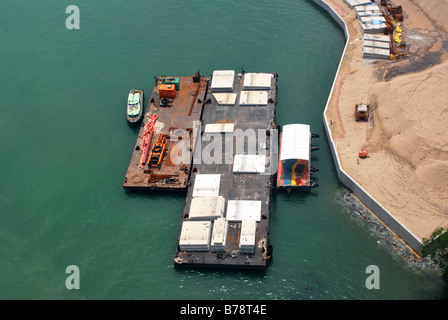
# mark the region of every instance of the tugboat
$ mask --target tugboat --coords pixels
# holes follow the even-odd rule
[[[127,100],[126,117],[128,122],[131,123],[136,123],[140,120],[141,120],[143,112],[144,94],[143,90],[137,90],[133,89],[129,92]]]
[[[283,126],[283,130],[280,136],[280,145],[279,160],[277,180],[277,188],[286,190],[289,194],[292,190],[299,191],[308,192],[313,188],[319,185],[311,181],[311,173],[319,171],[311,166],[311,152],[319,149],[311,145],[311,139],[319,136],[310,132],[310,126],[303,124],[292,124]]]

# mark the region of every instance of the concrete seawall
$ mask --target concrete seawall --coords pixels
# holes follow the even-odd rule
[[[360,186],[348,173],[343,170],[337,151],[336,143],[333,139],[332,135],[326,114],[331,98],[333,94],[336,81],[338,77],[342,62],[345,56],[347,47],[350,39],[350,35],[347,26],[345,22],[328,3],[323,0],[312,0],[318,5],[328,12],[344,31],[346,41],[336,74],[323,114],[323,122],[336,168],[338,177],[342,184],[346,187],[370,210],[389,228],[398,236],[409,245],[412,249],[421,254],[421,240],[412,233],[389,212],[375,200],[376,199]]]

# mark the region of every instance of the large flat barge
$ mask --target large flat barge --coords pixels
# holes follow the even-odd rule
[[[276,183],[274,179],[278,160],[278,139],[275,122],[276,94],[277,73],[236,73],[232,70],[214,71],[208,85],[200,124],[196,125],[195,150],[184,210],[182,216],[174,261],[175,267],[216,267],[264,269],[272,255],[272,248],[269,243],[269,231],[271,192],[271,185]]]
[[[181,138],[187,144],[185,148],[192,151],[194,147],[193,140],[190,136],[193,132],[193,124],[200,120],[209,77],[201,77],[199,72],[192,76],[182,77],[156,77],[154,86],[143,119],[139,133],[123,183],[123,188],[131,190],[149,190],[186,191],[189,179],[192,156],[186,156],[179,153],[174,147]],[[178,158],[182,156],[182,161]]]

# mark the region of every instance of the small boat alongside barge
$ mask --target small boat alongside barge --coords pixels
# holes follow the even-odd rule
[[[319,185],[311,181],[311,172],[319,171],[311,166],[311,151],[319,149],[312,146],[311,141],[313,137],[318,137],[310,132],[310,126],[305,124],[290,124],[284,126],[280,138],[280,147],[277,180],[277,188],[281,190],[286,190],[289,194],[292,190],[297,191],[309,192],[313,188]]]
[[[130,90],[127,98],[126,115],[127,121],[132,124],[135,123],[140,122],[138,121],[142,119],[144,104],[143,106],[144,100],[144,91],[142,90],[137,90],[133,89],[131,90]]]

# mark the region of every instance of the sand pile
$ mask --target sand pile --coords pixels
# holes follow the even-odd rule
[[[435,16],[430,19],[410,0],[393,0],[394,5],[402,5],[405,16],[403,26],[412,51],[405,60],[375,62],[367,61],[361,57],[362,37],[357,19],[352,10],[341,0],[328,0],[336,8],[348,25],[350,36],[349,43],[326,115],[329,122],[343,169],[410,231],[421,239],[429,236],[436,227],[448,227],[448,62],[440,63],[440,56],[445,61],[447,55],[442,44],[447,38],[432,24],[447,15],[448,11],[442,11],[448,4],[448,0],[414,0]],[[368,122],[355,122],[354,117],[354,105],[363,102],[371,104],[371,115]],[[369,152],[368,159],[358,159],[358,151],[364,148]]]
[[[383,130],[383,134],[387,137],[385,145],[403,161],[408,162],[415,170],[416,177],[423,183],[431,185],[447,185],[448,179],[448,63],[446,62],[428,70],[415,74],[406,75],[396,78],[389,82],[384,82],[374,85],[372,89],[372,99],[377,105],[377,115],[376,120]]]
[[[376,151],[387,154],[388,161],[383,163],[389,167],[382,170],[390,181],[377,182],[387,186],[390,194],[389,200],[384,204],[402,221],[409,221],[408,228],[412,230],[420,237],[426,237],[438,226],[448,227],[448,82],[448,62],[439,65],[418,73],[405,75],[395,78],[389,82],[381,82],[374,85],[371,90],[371,100],[376,108],[373,114],[375,128],[370,130],[381,134],[371,134],[366,140],[366,145],[381,147]],[[389,186],[395,186],[395,191]],[[396,198],[392,199],[395,192]]]
[[[448,33],[448,20],[446,16],[448,12],[448,0],[412,0],[412,2],[416,4],[419,8],[421,10],[427,15],[430,20],[446,33]]]

